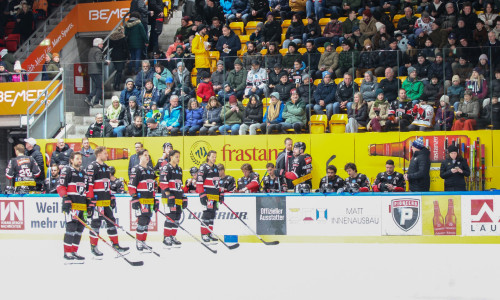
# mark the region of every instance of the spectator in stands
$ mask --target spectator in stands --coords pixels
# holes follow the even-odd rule
[[[428,72],[430,65],[429,61],[427,60],[422,52],[418,52],[420,53],[417,56],[417,63],[413,65],[412,66],[416,69],[417,73],[417,77],[424,85],[428,84],[429,80],[428,76]]]
[[[181,27],[176,30],[175,36],[181,36],[181,40],[184,44],[189,42],[189,36],[191,35],[193,24],[190,17],[188,16],[184,16],[181,20]]]
[[[160,63],[157,63],[154,68],[153,79],[153,84],[154,86],[157,90],[159,95],[163,95],[164,93],[168,88],[167,80],[169,79],[173,81],[173,76],[171,72]]]
[[[494,30],[490,31],[488,34],[488,41],[485,45],[488,52],[487,54],[490,55],[491,59],[491,68],[495,69],[500,66],[500,41],[498,40],[498,36],[500,32],[500,16],[497,20],[497,25],[495,29],[497,29],[498,27],[499,33],[495,33]]]
[[[486,28],[485,27],[484,23],[481,19],[477,19],[475,28],[473,32],[473,42],[477,45],[484,45],[488,40],[488,32]]]
[[[425,39],[424,46],[421,50],[421,52],[428,61],[434,62],[435,60],[436,47],[435,47],[431,38],[429,37],[428,37]]]
[[[279,83],[275,85],[273,91],[278,93],[279,94],[279,98],[284,103],[290,99],[290,91],[294,88],[294,84],[289,81],[289,77],[287,72],[283,72],[278,73],[282,75],[280,75]]]
[[[64,166],[69,165],[69,158],[71,154],[73,151],[69,146],[69,145],[65,143],[64,139],[59,139],[56,144],[56,148],[52,154],[50,162],[58,165],[61,170]]]
[[[291,42],[288,46],[288,51],[282,59],[282,64],[283,68],[287,70],[288,72],[292,72],[294,67],[294,62],[301,59],[301,53],[297,51],[298,47],[295,43]]]
[[[254,94],[262,97],[268,93],[268,76],[266,70],[260,67],[260,63],[257,59],[252,62],[252,69],[248,72],[246,82],[245,97],[249,97]]]
[[[359,0],[343,0],[342,3],[342,10],[345,12],[349,12],[353,11],[357,12],[360,9],[361,5],[361,1]]]
[[[307,50],[302,56],[302,60],[307,68],[307,72],[312,76],[316,76],[315,75],[318,70],[318,66],[322,55],[316,48],[313,40],[308,40],[305,44]]]
[[[304,32],[305,34],[305,28],[301,18],[299,14],[294,14],[292,17],[290,26],[287,29],[285,36],[285,40],[283,43],[283,49],[288,49],[289,44],[293,42],[293,43],[297,44],[302,43]]]
[[[25,70],[23,69],[19,60],[17,60],[14,65],[14,73],[11,74],[11,81],[14,82],[27,82],[28,80],[28,78]]]
[[[249,72],[252,68],[252,62],[255,60],[259,62],[259,65],[262,65],[263,59],[263,58],[262,54],[258,51],[257,52],[256,43],[254,42],[251,41],[247,42],[247,50],[243,55],[243,62],[244,68]]]
[[[229,130],[231,130],[231,135],[238,135],[240,127],[242,123],[244,115],[244,106],[237,99],[235,95],[229,97],[229,101],[225,103],[225,104],[220,113],[220,118],[223,124],[223,125],[219,127],[219,132],[223,135],[227,135]]]
[[[176,51],[177,51],[177,47],[180,46],[184,49],[184,44],[182,35],[176,35],[174,38],[174,43],[170,44],[167,49],[166,56],[166,58],[172,58]]]
[[[85,135],[88,138],[97,138],[108,137],[112,137],[113,133],[113,128],[108,123],[104,123],[104,118],[102,113],[98,113],[95,117],[95,122],[90,125]]]
[[[114,79],[113,87],[115,91],[119,91],[121,89],[122,79],[122,75],[125,65],[126,61],[130,59],[130,52],[128,48],[128,44],[124,32],[124,27],[120,25],[114,30],[110,36],[110,44],[109,46],[111,50],[110,58],[116,71]]]
[[[302,77],[302,84],[299,85],[297,89],[300,97],[306,103],[314,103],[315,101],[313,97],[316,87],[313,83],[313,81],[310,75],[305,73]]]
[[[353,76],[349,73],[345,73],[342,81],[337,87],[335,95],[335,103],[333,103],[333,114],[337,114],[340,113],[340,110],[347,110],[352,104],[354,93],[359,91],[358,85],[353,80]]]
[[[496,130],[500,129],[500,103],[498,102],[498,98],[497,96],[493,96],[491,100],[491,107],[490,105],[486,106],[486,117],[485,119],[488,125],[490,124],[493,126],[492,129]]]
[[[490,95],[488,96],[495,96],[500,95],[500,68],[499,68],[495,70],[494,75],[494,79],[490,82],[491,88]]]
[[[388,118],[388,114],[390,107],[390,105],[384,95],[384,91],[380,88],[376,91],[377,97],[370,109],[369,116],[370,121],[367,126],[368,131],[382,132],[383,127],[385,126]]]
[[[274,19],[274,13],[269,11],[266,15],[266,22],[264,23],[264,27],[262,31],[263,37],[263,42],[262,46],[268,48],[271,43],[276,43],[281,44],[281,23]],[[280,4],[283,2],[288,6],[288,0],[281,0],[278,5],[280,5],[280,9],[285,10],[286,8]]]
[[[83,170],[86,170],[89,165],[94,161],[96,160],[96,156],[91,146],[88,138],[84,137],[83,139],[82,137],[81,148],[80,152],[82,155],[82,166],[81,166]]]
[[[165,106],[163,113],[162,120],[160,124],[164,126],[164,131],[165,135],[177,135],[183,122],[183,107],[179,103],[179,99],[177,95],[172,95],[170,98],[170,103]],[[149,137],[149,132],[148,135]]]
[[[437,104],[436,102],[444,93],[443,85],[439,81],[439,79],[435,76],[437,75],[433,75],[432,74],[430,83],[424,86],[423,93],[420,100],[426,100],[426,101],[429,105],[433,105]]]
[[[465,82],[465,89],[472,92],[472,96],[474,100],[479,100],[477,101],[481,102],[486,98],[488,91],[488,85],[486,79],[484,78],[480,69],[476,67],[476,68],[473,69],[471,77]]]
[[[294,130],[296,134],[300,133],[303,127],[304,129],[307,121],[306,110],[306,105],[304,101],[300,97],[296,89],[291,89],[291,96],[290,101],[285,102],[285,107],[282,114],[283,122],[281,123],[281,127],[282,133],[286,133],[287,130],[292,129]]]
[[[363,95],[359,92],[355,92],[353,100],[353,105],[349,108],[347,112],[348,116],[348,121],[345,132],[348,133],[354,133],[358,132],[358,128],[361,126],[366,126],[368,122],[368,107],[367,103],[363,99]]]
[[[327,71],[332,75],[334,74],[338,67],[339,58],[339,54],[335,51],[334,50],[333,46],[330,42],[326,42],[324,45],[325,50],[321,56],[318,64],[319,68],[315,75],[315,78],[322,78],[325,71]]]
[[[39,146],[34,138],[28,138],[26,139],[25,140],[25,155],[33,157],[33,158],[41,171],[39,177],[35,178],[36,185],[36,189],[37,191],[41,191],[45,177],[44,166],[44,159]]]
[[[136,12],[131,14],[131,18],[125,23],[125,35],[127,39],[128,48],[130,53],[130,60],[128,67],[128,74],[136,74],[139,72],[142,54],[144,49],[148,44],[148,40],[146,32],[142,23],[141,24],[140,15]],[[138,0],[140,2],[144,0]]]
[[[408,74],[409,74],[405,81],[403,82],[402,87],[406,92],[408,98],[416,104],[418,103],[418,100],[420,100],[422,96],[424,88],[424,84],[420,81],[418,80],[417,75],[417,70],[413,67],[409,67],[408,70]]]
[[[21,9],[16,16],[16,24],[14,29],[14,33],[20,34],[21,38],[21,45],[25,41],[30,37],[34,30],[34,17],[29,5],[26,1],[21,1],[22,8]]]
[[[357,12],[353,9],[348,10],[348,15],[347,19],[342,22],[342,32],[344,39],[348,39],[352,36],[353,30],[355,26],[359,27],[359,20],[355,17],[357,17]]]
[[[222,123],[221,118],[221,112],[222,108],[219,102],[216,97],[211,97],[208,103],[203,112],[203,127],[199,130],[200,135],[207,135],[207,133],[210,135],[215,135],[219,127]]]
[[[244,110],[243,121],[239,129],[239,135],[246,135],[247,131],[251,135],[255,135],[257,134],[256,130],[260,128],[262,122],[263,116],[263,105],[260,99],[257,95],[251,95],[248,103]]]
[[[126,137],[143,137],[145,134],[146,129],[144,124],[143,121],[143,117],[139,115],[138,115],[134,117],[133,122],[126,127],[125,134]]]
[[[376,92],[379,87],[379,85],[376,78],[371,71],[366,71],[360,87],[360,92],[364,102],[368,103],[376,100]]]
[[[459,103],[458,108],[455,114],[456,115],[456,119],[452,127],[452,130],[473,130],[475,129],[480,110],[480,105],[478,101],[473,99],[472,90],[466,90],[464,94],[463,100]]]
[[[478,16],[473,11],[471,2],[467,1],[463,4],[462,8],[462,12],[460,16],[464,21],[466,26],[465,26],[471,33],[476,27],[476,21],[478,20]]]
[[[144,111],[142,110],[141,105],[137,103],[137,96],[130,96],[127,102],[128,106],[126,106],[126,110],[124,118],[124,125],[129,126],[127,125],[132,124],[136,116],[139,116],[144,117],[145,115]]]
[[[402,86],[400,81],[399,78],[395,77],[393,68],[389,67],[388,66],[385,70],[385,78],[380,81],[379,86],[382,90],[384,93],[385,98],[390,102],[391,102],[397,99],[399,88]]]
[[[489,31],[494,28],[496,24],[496,20],[499,14],[495,12],[494,5],[492,2],[486,2],[484,12],[480,13],[478,16],[479,19],[482,20],[487,30],[488,31]]]
[[[195,135],[197,131],[199,131],[203,125],[204,108],[200,106],[200,105],[196,99],[192,98],[188,103],[188,109],[186,109],[185,120],[184,125],[180,129],[181,135]]]
[[[0,52],[0,56],[5,65],[6,70],[10,72],[12,72],[14,71],[13,67],[15,63],[15,58],[13,54],[10,53],[9,54],[7,49],[2,49]]]
[[[235,61],[234,66],[234,70],[230,71],[227,78],[227,82],[232,90],[233,90],[235,94],[238,99],[242,99],[245,91],[247,79],[247,71],[243,70],[243,66],[241,61],[238,57]]]
[[[450,32],[457,23],[458,15],[456,12],[455,7],[453,2],[448,2],[445,6],[445,12],[441,15],[439,19],[442,23],[441,27],[449,32]]]
[[[44,81],[49,81],[49,73],[46,73],[48,67],[52,60],[52,53],[49,53],[49,52],[45,54],[45,61],[42,67],[42,75],[41,80]],[[8,50],[6,49],[5,49],[6,51]],[[5,65],[4,66],[5,68]]]
[[[302,44],[305,45],[307,40],[311,40],[313,41],[318,38],[321,37],[321,32],[322,34],[321,28],[316,20],[316,18],[314,14],[310,14],[307,18],[307,24],[304,29],[303,39],[302,40]]]
[[[459,110],[458,109],[458,105],[461,99],[463,98],[465,90],[463,86],[461,85],[459,76],[455,74],[452,78],[452,84],[447,90],[447,94],[449,98],[449,102],[451,106],[453,106],[455,111]]]
[[[370,39],[377,33],[377,29],[375,25],[376,21],[372,16],[370,9],[366,9],[363,11],[362,20],[359,26],[360,31],[362,35],[361,39],[361,43],[363,43],[366,39]]]
[[[130,18],[134,17],[135,19],[140,21],[143,27],[146,38],[147,38],[148,30],[148,17],[150,14],[148,7],[145,2],[145,0],[132,0],[130,5]],[[140,57],[138,57],[138,60],[140,60]]]
[[[211,80],[215,94],[218,94],[219,91],[222,90],[223,86],[224,86],[225,78],[226,73],[224,69],[224,64],[222,60],[217,61],[217,67],[216,71],[212,73],[211,78]]]
[[[431,33],[432,32],[432,28],[431,24],[436,20],[435,18],[430,16],[429,13],[428,13],[424,11],[421,15],[421,17],[417,19],[416,23],[415,24],[415,36],[419,36],[421,32],[422,34],[427,35]],[[417,29],[422,29],[418,32]]]
[[[398,21],[397,28],[400,32],[407,36],[409,40],[414,39],[414,30],[415,22],[416,24],[418,18],[417,17],[413,15],[413,11],[412,7],[408,6],[404,8],[404,10],[405,16]]]
[[[191,51],[195,56],[195,66],[197,70],[198,75],[197,80],[198,84],[201,80],[201,76],[202,72],[206,72],[210,74],[210,67],[211,65],[209,51],[211,46],[208,42],[208,37],[207,32],[208,30],[206,26],[203,24],[197,27],[197,33],[194,38],[192,42],[192,47]]]
[[[142,68],[140,72],[137,75],[134,83],[138,90],[140,90],[144,87],[145,83],[149,80],[153,80],[154,75],[154,71],[151,67],[149,60],[143,60],[142,63]]]
[[[145,111],[145,120],[151,118],[155,119],[156,122],[160,122],[161,120],[162,113],[161,113],[159,108],[158,110],[158,106],[157,104],[153,102],[151,105],[149,110],[147,111]]]
[[[129,105],[129,100],[131,96],[134,96],[135,98],[134,102],[136,102],[138,97],[140,97],[140,91],[136,89],[134,83],[133,79],[129,78],[128,78],[125,83],[125,89],[121,92],[119,100],[121,105],[128,107]],[[139,100],[139,106],[143,105],[142,104]]]
[[[33,1],[33,5],[34,19],[37,20],[44,20],[47,18],[48,2],[47,0],[35,0]]]
[[[398,66],[403,63],[402,57],[403,57],[402,51],[398,49],[397,44],[397,40],[392,37],[389,41],[389,47],[380,53],[378,65],[380,66],[375,69],[375,75],[379,77],[383,77],[386,68],[390,66],[393,70],[393,74],[399,72]]]
[[[123,137],[125,130],[126,126],[124,125],[124,121],[126,110],[126,108],[119,103],[119,99],[117,96],[113,96],[111,100],[112,100],[112,104],[107,108],[104,118],[105,118],[105,122],[109,124],[113,128],[113,132],[112,137]]]
[[[290,71],[289,76],[289,80],[293,83],[295,84],[295,88],[298,88],[302,82],[302,76],[306,74],[307,74],[305,70],[305,63],[303,63],[301,59],[298,59],[294,61],[293,65],[293,69]]]
[[[447,42],[447,38],[449,35],[448,31],[444,29],[440,28],[440,22],[441,21],[437,20],[431,24],[432,32],[428,34],[428,36],[431,40],[433,44],[436,48],[441,48],[445,46]],[[457,32],[454,33],[457,34]]]
[[[103,39],[99,38],[95,38],[93,41],[93,47],[89,50],[88,57],[88,74],[90,75],[92,82],[92,90],[88,96],[86,97],[85,101],[90,107],[101,108],[103,107],[102,102],[102,95],[103,91],[102,82],[102,65],[111,63],[109,61],[104,59],[102,50],[103,46]]]
[[[213,96],[215,96],[214,88],[212,83],[210,80],[210,74],[207,72],[202,72],[204,73],[200,75],[201,80],[199,84],[198,85],[196,93],[198,97],[200,97],[202,101],[202,105],[205,106],[208,102],[209,99]]]
[[[11,82],[11,77],[10,73],[6,70],[5,65],[6,64],[2,61],[0,61],[0,83]]]
[[[249,20],[262,19],[266,17],[267,12],[271,11],[270,10],[269,5],[269,1],[267,0],[249,0],[250,4],[250,9]]]
[[[283,122],[282,114],[284,109],[285,104],[281,101],[277,92],[274,92],[270,94],[271,102],[269,105],[263,118],[263,122],[260,127],[262,133],[270,134],[274,131],[281,132],[281,127],[280,123]]]
[[[226,22],[229,23],[239,20],[243,21],[244,25],[248,22],[251,11],[251,7],[250,2],[249,0],[233,0],[231,11],[231,14],[226,18]]]
[[[289,0],[289,6],[291,11],[289,12],[282,12],[280,13],[281,17],[282,20],[289,19],[294,15],[298,14],[299,15],[299,19],[302,20],[305,16],[306,18],[306,4],[307,0]]]
[[[269,78],[269,83],[268,87],[270,92],[273,92],[275,88],[279,83],[280,85],[280,80],[282,76],[286,76],[286,80],[288,83],[288,73],[282,68],[281,64],[277,63],[273,67],[272,71],[268,70],[269,72],[268,76]]]
[[[161,123],[157,123],[155,119],[153,118],[148,118],[146,122],[146,124],[148,128],[147,133],[147,137],[154,137],[167,136],[168,134],[166,127],[162,124]]]
[[[385,49],[389,47],[389,42],[391,38],[386,29],[386,25],[383,24],[379,22],[376,23],[377,28],[377,32],[372,39],[373,46],[374,50],[380,50]]]
[[[454,33],[456,36],[458,40],[465,39],[470,42],[472,41],[473,34],[473,30],[469,31],[467,27],[466,26],[464,19],[461,17],[459,17],[458,20],[457,26],[453,28],[452,33]],[[435,24],[437,22],[436,20]]]
[[[318,85],[313,95],[314,103],[306,103],[306,111],[309,112],[313,108],[316,114],[325,114],[324,110],[326,110],[327,119],[329,120],[333,114],[333,108],[337,86],[331,78],[331,73],[325,71],[322,81]]]
[[[228,71],[234,69],[234,62],[237,57],[237,53],[241,48],[241,42],[238,36],[230,29],[228,25],[222,26],[222,35],[218,40],[216,46],[216,50],[220,52],[220,58],[223,62],[225,66]]]
[[[192,84],[191,83],[191,78],[190,73],[185,66],[184,62],[183,61],[179,61],[176,68],[174,69],[173,74],[174,84],[176,92],[176,94],[180,94],[181,89],[182,90],[186,87],[190,89]]]
[[[447,95],[443,95],[440,99],[439,107],[437,110],[435,117],[435,121],[434,130],[439,131],[450,131],[452,127],[454,118],[454,112],[449,102],[449,98]]]
[[[489,79],[490,77],[490,66],[487,55],[485,54],[481,54],[479,58],[479,61],[476,68],[474,69],[478,69],[479,73],[485,78]]]
[[[220,23],[225,21],[225,19],[222,7],[219,5],[218,1],[216,2],[212,0],[206,0],[202,11],[201,14],[206,24],[213,24],[214,18],[216,18],[220,25]]]
[[[390,102],[390,109],[388,118],[385,123],[386,131],[389,131],[395,129],[399,126],[399,131],[402,132],[408,131],[408,126],[412,123],[414,119],[412,113],[413,106],[411,101],[407,97],[405,89],[401,88],[399,91],[399,97],[394,101]]]
[[[158,104],[160,99],[160,95],[158,91],[154,85],[152,80],[148,79],[145,84],[144,88],[141,90],[140,101],[145,114],[146,114],[151,110],[151,106],[154,102],[154,104]]]
[[[433,0],[431,4],[429,4],[428,9],[429,14],[434,18],[439,18],[445,11],[445,6],[441,0]]]
[[[148,19],[148,23],[151,28],[149,34],[149,41],[147,53],[154,51],[153,50],[158,47],[158,38],[162,31],[163,23],[163,17],[164,5],[162,0],[148,0],[148,12],[149,10]],[[157,21],[159,19],[162,21]]]
[[[432,124],[434,117],[434,109],[432,105],[429,105],[427,99],[421,99],[420,102],[413,107],[412,112],[414,119],[412,123],[408,127],[408,131],[427,131],[432,130]]]
[[[262,44],[264,43],[262,30],[264,25],[262,22],[258,22],[260,23],[257,23],[255,30],[249,37],[250,41],[252,41],[256,43],[256,47],[258,51],[262,50],[264,48]]]
[[[359,67],[356,71],[357,77],[361,77],[361,74],[363,74],[368,71],[373,72],[378,65],[379,56],[379,52],[374,52],[372,46],[372,42],[368,39],[364,40],[364,45],[363,50],[360,54],[359,59],[359,63],[358,67]]]
[[[283,66],[282,65],[282,59],[283,57],[281,53],[279,52],[277,44],[273,42],[269,43],[267,54],[264,57],[265,62],[265,66],[269,71],[277,65]]]
[[[352,44],[347,40],[342,41],[342,47],[343,51],[339,55],[339,59],[338,68],[335,72],[337,78],[341,78],[345,72],[350,73],[352,78],[355,74],[355,70],[358,66],[359,62],[359,53],[357,50],[353,49]]]
[[[343,37],[342,36],[342,23],[338,19],[338,13],[332,13],[330,17],[330,22],[327,23],[324,29],[323,34],[321,37],[316,38],[314,42],[316,46],[323,46],[326,42],[330,42],[334,49],[339,45],[340,41]]]

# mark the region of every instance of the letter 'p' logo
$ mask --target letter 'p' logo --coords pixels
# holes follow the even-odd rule
[[[420,215],[420,201],[415,199],[395,199],[391,201],[390,207],[390,211],[392,215],[394,221],[397,226],[404,231],[408,231],[412,229],[418,222]]]

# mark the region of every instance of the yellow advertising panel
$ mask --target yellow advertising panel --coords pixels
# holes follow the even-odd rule
[[[0,83],[0,115],[26,115],[28,107],[41,95],[48,86],[49,93],[53,91],[59,82],[60,81],[56,81],[51,85],[49,87],[50,81],[35,81],[31,82]],[[53,100],[62,87],[58,87],[57,90],[52,93],[48,99],[49,101]],[[31,113],[41,113],[45,107],[43,104],[37,112],[31,111]]]
[[[459,236],[462,234],[461,221],[461,196],[457,195],[449,195],[445,196],[422,196],[422,197],[423,235],[448,236]]]

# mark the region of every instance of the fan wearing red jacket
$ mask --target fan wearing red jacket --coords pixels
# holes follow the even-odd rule
[[[215,96],[215,94],[212,82],[210,82],[210,74],[207,72],[203,72],[203,74],[199,77],[201,77],[201,81],[198,85],[196,95],[201,98],[203,103],[208,103],[210,97]]]
[[[241,166],[241,169],[244,176],[238,179],[238,192],[243,193],[256,193],[260,191],[259,174],[255,172],[253,172],[253,169],[251,165],[247,163],[246,163]]]
[[[404,178],[403,174],[394,171],[395,167],[393,160],[388,160],[386,163],[386,172],[382,172],[378,174],[372,188],[373,192],[405,192],[406,188],[406,182]]]

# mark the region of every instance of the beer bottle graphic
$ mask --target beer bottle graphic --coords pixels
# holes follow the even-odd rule
[[[433,219],[434,235],[444,235],[446,234],[444,225],[444,219],[440,211],[439,202],[436,200],[433,201],[434,207],[434,215]]]
[[[457,218],[454,212],[454,204],[453,199],[449,199],[448,202],[448,210],[447,214],[445,218],[445,231],[446,235],[456,235],[456,230]]]
[[[453,143],[459,144],[464,143],[466,148],[470,145],[469,137],[462,135],[450,135],[446,136],[423,136],[424,141],[424,145],[428,146],[431,154],[430,155],[431,163],[440,163],[444,161],[446,157],[445,149],[447,149],[447,145],[451,145]],[[411,160],[411,143],[418,137],[412,136],[401,142],[378,144],[371,144],[369,147],[369,156],[388,156],[405,158],[407,160]]]
[[[124,148],[106,148],[108,155],[108,160],[128,159],[128,149]],[[45,153],[46,157],[47,165],[50,166],[50,159],[53,153],[57,147],[57,143],[47,143],[45,147]],[[67,144],[72,150],[76,152],[80,151],[82,148],[82,142],[72,142]],[[99,146],[93,142],[89,143],[91,148],[94,149]]]

